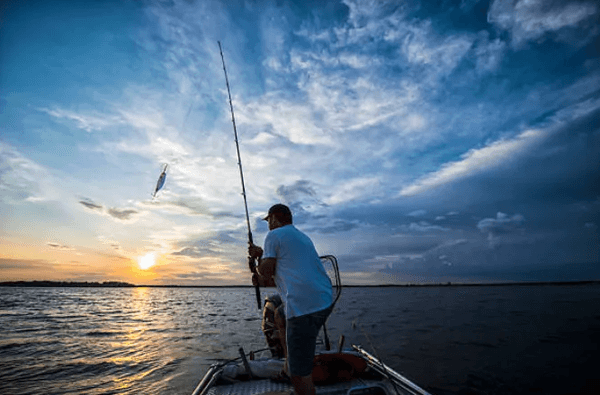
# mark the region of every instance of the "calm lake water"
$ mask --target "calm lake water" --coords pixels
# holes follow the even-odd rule
[[[389,365],[434,394],[507,394],[530,393],[551,394],[600,393],[598,370],[600,363],[600,285],[374,288],[346,288],[327,325],[334,344],[342,333],[346,336],[346,345],[356,343],[378,355]],[[200,288],[0,288],[0,394],[190,394],[209,366],[218,359],[237,358],[240,345],[247,351],[265,348],[265,342],[260,327],[260,317],[251,288],[204,289]]]

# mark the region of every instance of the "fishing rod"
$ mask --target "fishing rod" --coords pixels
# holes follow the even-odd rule
[[[241,182],[242,190],[242,194],[244,201],[246,219],[248,230],[248,235],[249,243],[253,245],[253,240],[249,217],[246,193],[244,181],[242,164],[236,126],[230,90],[223,53],[220,41],[218,41],[219,48],[223,66],[229,101],[232,119],[233,128],[236,146]],[[250,270],[253,274],[257,274],[256,266],[257,266],[255,258],[248,256],[248,262]],[[259,311],[262,308],[261,303],[261,297],[258,283],[255,287],[256,298]]]

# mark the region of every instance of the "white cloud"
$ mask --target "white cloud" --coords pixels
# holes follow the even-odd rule
[[[361,73],[358,77],[353,70],[340,69],[330,64],[332,59],[338,59],[334,54],[323,55],[310,52],[293,50],[291,59],[294,75],[306,75],[298,84],[299,91],[294,103],[274,95],[263,97],[265,103],[257,108],[249,108],[245,119],[248,123],[252,119],[264,119],[266,123],[273,126],[275,132],[284,135],[294,142],[322,144],[331,146],[342,143],[339,139],[346,135],[350,135],[371,144],[383,144],[370,138],[365,140],[364,130],[376,126],[397,129],[401,128],[405,134],[415,134],[427,125],[425,117],[413,109],[421,98],[418,86],[407,81],[401,81],[393,84],[372,73]],[[380,61],[375,57],[371,64]],[[302,125],[302,130],[298,130],[297,125]]]
[[[147,133],[148,140],[149,140],[147,144],[140,144],[135,140],[122,140],[113,147],[122,152],[131,153],[155,159],[162,159],[163,161],[172,162],[178,159],[189,159],[191,156],[192,150],[184,145],[180,142],[176,141],[169,137],[154,133]]]
[[[162,111],[158,109],[152,110],[147,110],[143,112],[137,111],[125,110],[121,110],[120,112],[125,122],[135,128],[142,130],[158,131],[166,126],[162,115]]]
[[[560,1],[552,2],[545,0],[495,0],[488,11],[488,21],[501,29],[510,31],[514,45],[518,47],[527,41],[537,40],[549,32],[555,32],[566,27],[575,26],[598,12],[598,6],[591,2],[564,2]]]
[[[383,38],[387,40],[395,40],[397,36],[393,33],[400,31],[404,22],[405,14],[405,5],[401,5],[396,1],[383,1],[371,0],[365,1],[345,0],[344,2],[349,8],[348,25],[341,28],[334,28],[332,36],[322,35],[317,36],[328,38],[334,36],[341,47],[350,44],[372,45],[372,40]]]
[[[315,111],[324,121],[322,129],[342,132],[355,131],[382,124],[387,126],[409,111],[409,105],[415,101],[418,96],[412,86],[403,86],[396,88],[383,86],[383,81],[373,80],[367,77],[350,78],[345,75],[337,73],[315,73],[305,88],[310,101]],[[421,127],[417,116],[411,119],[415,127]]]
[[[465,154],[461,160],[444,164],[441,169],[425,176],[413,183],[402,188],[399,194],[401,196],[412,196],[449,183],[465,178],[501,165],[507,161],[514,159],[516,156],[525,154],[526,150],[538,142],[548,134],[541,130],[528,130],[518,135],[516,138],[497,141],[483,148],[471,150]]]
[[[478,222],[477,227],[482,233],[488,233],[488,241],[490,248],[495,248],[500,245],[501,238],[498,235],[510,233],[521,228],[525,221],[525,218],[520,214],[515,214],[511,216],[501,212],[497,212],[496,218],[486,218]]]
[[[493,72],[499,69],[505,53],[507,46],[505,42],[498,38],[491,41],[489,39],[489,34],[487,31],[483,31],[479,34],[479,38],[476,42],[474,50],[476,57],[476,72],[481,75],[489,72]]]
[[[480,231],[485,233],[494,232],[499,233],[511,231],[517,227],[521,226],[524,222],[524,217],[520,214],[515,214],[511,216],[501,212],[497,212],[496,218],[486,218],[478,222],[477,226]]]
[[[416,217],[427,215],[427,211],[423,209],[419,209],[411,212],[406,215]]]
[[[349,66],[355,69],[362,69],[374,66],[378,61],[378,59],[374,59],[373,57],[364,55],[357,54],[353,53],[346,52],[339,55],[338,59],[339,59],[340,64]]]
[[[427,65],[433,68],[438,76],[449,74],[457,65],[471,47],[473,43],[473,37],[467,36],[449,36],[441,40],[433,34],[430,23],[424,23],[423,25],[411,29],[410,33],[404,37],[402,45],[402,50],[410,63]]]
[[[369,0],[360,1],[354,0],[343,0],[344,4],[349,7],[349,21],[353,26],[358,27],[363,26],[366,21],[375,19],[385,15],[385,10],[395,2],[391,1]]]
[[[54,179],[48,169],[29,159],[24,156],[13,147],[0,141],[0,200],[5,202],[16,203],[26,201],[34,203],[43,202],[49,200],[54,200],[58,198],[58,192],[54,184]]]
[[[383,42],[394,45],[405,57],[409,62],[418,67],[424,65],[428,67],[426,82],[434,85],[440,78],[452,72],[474,43],[475,36],[468,34],[441,35],[434,31],[430,20],[421,20],[409,19],[406,15],[404,7],[396,2],[361,2],[347,1],[347,5],[351,8],[347,26],[334,29],[337,47],[343,48],[347,45],[359,44],[367,51],[377,51],[377,44]],[[386,60],[382,59],[381,63],[385,64]],[[372,55],[376,60],[378,56]],[[367,64],[373,64],[373,60]]]
[[[433,138],[436,132],[427,128],[430,124],[431,116],[423,116],[427,103],[422,103],[422,93],[438,86],[443,78],[452,72],[470,51],[477,36],[472,34],[441,35],[433,29],[430,21],[409,19],[405,15],[404,7],[396,2],[368,2],[346,1],[350,13],[345,24],[332,28],[337,38],[328,44],[324,50],[320,45],[318,51],[291,50],[292,71],[306,74],[298,85],[314,108],[314,117],[326,121],[319,124],[322,130],[357,131],[376,126],[381,126],[403,131],[402,141],[411,145],[425,144]],[[479,49],[478,62],[482,70],[493,70],[500,62],[502,44],[495,42]],[[400,64],[406,68],[405,78],[387,78],[390,68],[396,68]],[[303,37],[325,36],[322,31],[312,32],[307,25],[297,34]],[[394,52],[384,56],[380,52],[380,45],[384,45]],[[351,70],[339,69],[338,64],[350,65]],[[360,51],[356,51],[355,44],[360,44]],[[419,83],[413,83],[416,74]]]
[[[418,223],[414,223],[414,222],[407,226],[403,226],[402,228],[407,231],[414,232],[419,232],[442,231],[448,231],[449,229],[436,225],[432,225],[425,221],[421,221]]]
[[[377,190],[380,184],[380,180],[376,177],[365,177],[361,178],[358,178],[343,182],[336,188],[334,193],[325,200],[325,204],[337,204],[367,197],[371,198],[376,195],[375,191]]]
[[[63,109],[57,108],[53,109],[41,108],[38,110],[45,112],[55,118],[62,119],[66,119],[75,122],[77,127],[88,132],[100,131],[107,128],[124,123],[124,121],[121,117],[113,115],[108,115],[96,113],[94,114],[87,114]]]
[[[265,97],[256,101],[245,103],[237,101],[236,108],[236,119],[240,126],[246,124],[258,130],[266,128],[271,128],[276,133],[287,138],[291,143],[300,144],[333,145],[332,139],[325,131],[315,124],[314,115],[310,108],[303,104],[297,104],[281,98],[265,96]]]

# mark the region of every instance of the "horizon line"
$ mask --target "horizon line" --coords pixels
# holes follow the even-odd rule
[[[166,284],[134,284],[125,282],[117,281],[91,282],[87,281],[67,281],[45,280],[20,280],[18,281],[6,281],[0,282],[0,287],[77,287],[82,288],[86,287],[93,288],[254,288],[253,285],[238,284],[236,285],[188,285]],[[430,287],[453,286],[501,286],[524,285],[571,285],[600,284],[600,279],[592,280],[558,281],[512,281],[490,282],[471,282],[467,283],[459,282],[413,283],[381,284],[342,284],[341,288],[368,288],[391,287]],[[274,287],[261,287],[264,288],[276,288]]]

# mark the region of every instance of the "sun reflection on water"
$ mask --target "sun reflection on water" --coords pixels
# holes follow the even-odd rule
[[[124,394],[146,393],[151,394],[186,393],[197,384],[198,376],[214,362],[214,358],[228,359],[237,356],[237,347],[230,348],[231,344],[257,349],[263,346],[260,328],[260,315],[255,308],[253,290],[231,289],[185,289],[142,287],[126,288],[65,288],[13,290],[17,310],[24,313],[8,315],[5,320],[14,320],[10,327],[20,327],[24,330],[13,336],[12,341],[24,350],[20,358],[18,374],[34,377],[49,393]],[[0,393],[30,393],[34,392],[0,391]]]

